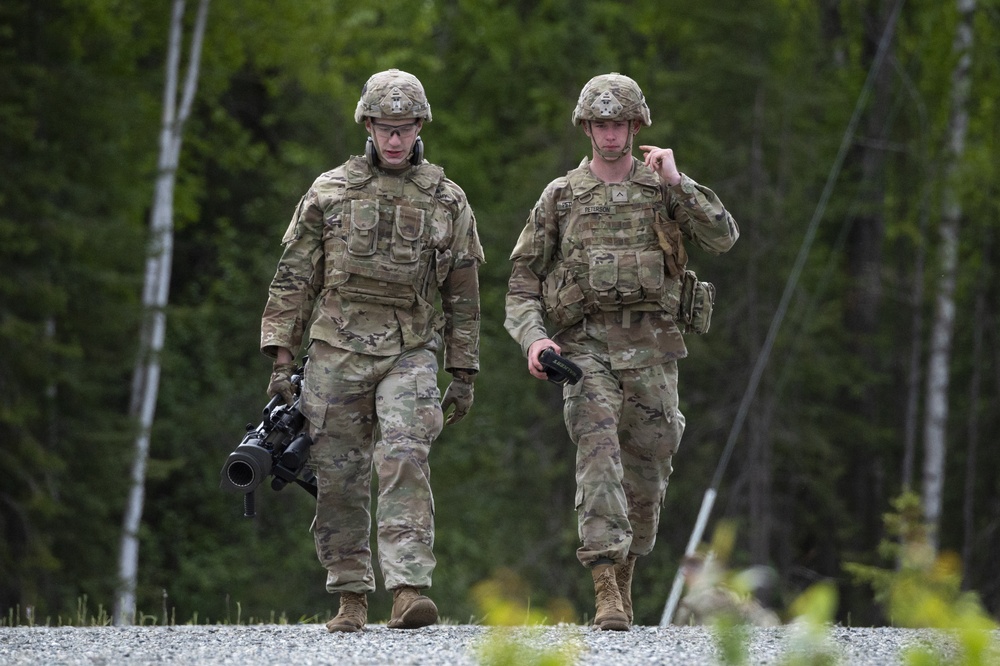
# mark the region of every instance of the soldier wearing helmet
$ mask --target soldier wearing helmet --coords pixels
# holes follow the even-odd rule
[[[631,587],[636,558],[652,552],[661,504],[686,421],[678,406],[677,361],[687,355],[682,333],[708,331],[715,289],[688,269],[685,243],[692,243],[713,254],[727,252],[739,237],[738,226],[714,193],[678,170],[672,149],[641,144],[642,160],[631,156],[634,136],[652,120],[640,87],[631,78],[615,72],[594,77],[583,88],[571,118],[591,141],[591,156],[543,189],[512,252],[505,326],[527,357],[529,373],[539,379],[547,379],[539,355],[548,348],[581,366],[583,379],[563,387],[564,419],[571,439],[577,447],[576,504],[581,542],[577,559],[592,572],[596,599],[595,628],[626,631],[633,622]]]
[[[640,122],[643,126],[651,125],[650,113],[640,88],[631,78],[617,73],[596,76],[588,82],[582,90],[577,104],[573,112],[572,119],[574,125],[583,125],[586,133],[591,139],[593,151],[604,160],[613,162],[632,153],[632,139],[638,131]],[[600,125],[611,123],[627,123],[629,128],[626,140],[621,148],[608,149],[602,148],[592,134],[595,121]]]
[[[361,631],[367,622],[367,595],[375,589],[370,542],[371,470],[379,477],[377,532],[379,563],[386,587],[394,592],[389,628],[417,628],[437,622],[438,608],[426,594],[435,565],[433,509],[428,460],[431,445],[445,425],[459,422],[473,405],[473,382],[479,367],[479,266],[484,260],[473,212],[462,189],[446,177],[442,168],[425,161],[419,132],[432,113],[421,82],[413,75],[393,68],[370,77],[362,89],[354,119],[369,132],[364,154],[350,157],[344,164],[319,176],[299,202],[282,240],[284,249],[271,285],[261,324],[261,352],[275,360],[267,394],[282,396],[290,405],[295,393],[291,380],[297,355],[307,350],[308,358],[299,404],[314,442],[309,455],[319,483],[314,530],[317,555],[327,571],[326,590],[340,595],[339,613],[327,625],[329,631]],[[452,378],[442,401],[437,385],[438,352]]]
[[[364,86],[355,111],[355,123],[364,124],[369,134],[366,153],[371,162],[389,170],[405,169],[409,163],[419,164],[422,158],[422,141],[418,136],[424,120],[431,122],[431,109],[420,81],[411,74],[393,69],[372,75]]]

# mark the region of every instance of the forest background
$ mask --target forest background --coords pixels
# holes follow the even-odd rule
[[[1000,1],[909,0],[898,15],[883,67],[868,77],[895,2],[875,0],[718,0],[712,3],[460,0],[274,3],[269,0],[212,0],[195,103],[185,130],[174,204],[174,255],[165,347],[140,536],[139,613],[205,622],[255,618],[325,618],[334,608],[308,532],[313,500],[298,488],[258,493],[258,518],[244,519],[240,497],[219,490],[219,468],[263,405],[270,364],[259,352],[259,319],[292,209],[316,176],[362,150],[365,134],[351,117],[363,83],[372,72],[397,67],[416,74],[426,87],[435,118],[423,131],[427,155],[464,188],[474,208],[488,261],[482,268],[482,370],[471,415],[445,430],[432,452],[439,562],[432,593],[446,617],[462,623],[478,617],[470,589],[491,576],[516,576],[537,608],[571,608],[579,619],[593,607],[589,577],[575,560],[574,450],[563,429],[559,389],[529,377],[519,349],[502,328],[509,253],[543,186],[589,154],[589,143],[569,119],[581,86],[595,74],[619,70],[641,84],[654,118],[637,142],[674,148],[681,170],[714,189],[741,225],[742,238],[731,252],[716,258],[692,249],[690,266],[719,289],[711,332],[688,339],[691,355],[680,364],[681,400],[688,426],[666,497],[656,549],[636,569],[636,621],[655,624],[743,400],[753,395],[706,534],[725,519],[737,527],[732,566],[771,565],[778,574],[777,607],[816,580],[834,580],[840,592],[839,620],[857,625],[886,623],[870,589],[844,574],[845,562],[881,564],[882,516],[905,488],[921,491],[930,429],[927,378],[935,323],[953,307],[953,335],[948,356],[939,544],[961,558],[964,587],[978,591],[990,613],[1000,611],[1000,484],[999,411],[998,305]],[[81,599],[111,607],[136,426],[128,416],[130,379],[138,347],[144,260],[156,165],[170,3],[151,0],[5,0],[0,7],[0,528],[0,610],[32,608],[36,619],[75,615]],[[797,279],[755,392],[747,392],[791,276]],[[973,28],[968,67],[960,66],[953,44],[961,20]],[[966,121],[959,151],[954,140],[955,94],[964,84]],[[371,617],[387,616],[390,599],[380,591]],[[955,258],[953,291],[938,256]],[[862,91],[869,91],[853,132],[847,133]],[[845,135],[850,139],[842,169],[834,170]]]

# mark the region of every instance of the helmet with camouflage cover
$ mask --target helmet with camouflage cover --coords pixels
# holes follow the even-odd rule
[[[583,88],[572,116],[573,124],[577,125],[585,121],[618,121],[638,119],[646,126],[651,125],[650,112],[640,88],[634,80],[617,72],[594,76]]]
[[[390,69],[372,75],[362,88],[361,95],[355,111],[355,121],[361,125],[367,117],[376,118],[420,118],[431,122],[431,109],[421,82],[413,75],[397,69]]]

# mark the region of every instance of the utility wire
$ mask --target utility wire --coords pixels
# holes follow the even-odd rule
[[[842,138],[839,150],[829,173],[825,186],[811,220],[777,308],[729,434],[725,448],[710,485],[705,493],[696,523],[686,548],[685,556],[693,555],[700,542],[726,468],[767,364],[778,332],[812,246],[820,222],[824,214],[853,138],[864,107],[886,54],[904,0],[898,0],[894,6],[881,37],[877,53],[858,98],[851,118]],[[661,618],[660,627],[665,627],[670,624],[677,606],[683,585],[683,576],[679,567]]]

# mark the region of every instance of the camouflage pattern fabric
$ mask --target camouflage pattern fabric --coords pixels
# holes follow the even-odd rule
[[[672,469],[671,462],[684,430],[685,419],[678,407],[676,362],[635,369],[613,370],[603,354],[596,350],[574,353],[573,358],[585,372],[582,381],[564,388],[564,417],[570,437],[577,447],[576,474],[576,505],[581,546],[577,552],[578,560],[588,568],[603,557],[621,563],[630,552],[642,556],[652,551],[658,527],[659,511]]]
[[[549,184],[533,209],[510,258],[513,263],[507,298],[505,327],[525,353],[533,342],[547,337],[546,316],[557,332],[551,338],[561,345],[592,338],[606,344],[613,369],[648,367],[685,357],[687,350],[674,319],[680,295],[680,281],[665,272],[668,264],[653,226],[657,222],[675,227],[683,238],[716,255],[729,250],[740,235],[735,221],[712,191],[683,176],[680,184],[669,187],[635,158],[631,179],[620,185],[605,184],[592,175],[586,158],[577,169]],[[613,270],[602,270],[600,275],[615,275],[614,293],[624,302],[623,286],[632,281],[643,294],[642,302],[601,303],[591,273],[609,258],[616,263]],[[621,216],[618,211],[624,202],[639,219]],[[574,312],[576,316],[558,320],[560,312]],[[647,256],[660,258],[658,263],[643,261]],[[653,302],[645,301],[647,293],[653,294]],[[627,265],[628,256],[639,257]]]
[[[480,310],[479,305],[478,266],[484,259],[473,215],[463,191],[435,166],[425,162],[395,176],[373,170],[364,157],[353,157],[345,164],[320,176],[301,200],[283,239],[285,247],[272,282],[262,319],[261,350],[273,358],[276,347],[285,347],[297,355],[308,327],[308,337],[363,354],[393,356],[422,345],[436,349],[443,334],[445,367],[478,370]],[[433,306],[437,292],[441,294],[443,314]]]
[[[316,341],[309,347],[309,362],[302,394],[302,411],[309,421],[313,444],[309,462],[317,473],[318,493],[314,534],[319,560],[328,572],[327,591],[371,592],[375,589],[370,547],[370,496],[373,467],[379,479],[376,521],[379,565],[388,590],[402,586],[429,587],[435,563],[433,505],[428,458],[432,443],[441,432],[443,424],[435,354],[426,348],[408,351],[397,357],[365,356]]]
[[[616,72],[595,76],[584,86],[572,115],[572,124],[577,125],[586,120],[626,120],[639,119],[646,126],[651,125],[650,112],[641,89],[635,81],[629,77]]]
[[[631,177],[624,183],[608,185],[591,174],[587,158],[574,170],[549,184],[532,210],[510,258],[513,264],[507,297],[505,327],[526,354],[533,342],[550,337],[562,348],[562,354],[585,369],[584,381],[564,389],[564,416],[569,433],[577,447],[577,498],[581,564],[590,565],[605,556],[620,564],[627,553],[646,554],[652,549],[673,455],[683,434],[684,418],[677,407],[677,361],[688,353],[676,321],[681,276],[687,257],[683,242],[690,242],[715,255],[729,250],[740,235],[735,221],[712,191],[683,174],[680,184],[669,186],[634,157]]]
[[[433,507],[427,459],[431,444],[442,430],[437,353],[443,347],[444,368],[472,376],[478,370],[480,318],[478,267],[484,260],[473,213],[462,190],[445,176],[441,168],[426,162],[393,173],[373,168],[365,157],[352,157],[344,164],[318,177],[299,203],[282,240],[284,249],[271,285],[261,324],[261,351],[274,358],[281,347],[297,356],[307,344],[309,359],[301,404],[314,442],[311,453],[319,488],[315,529],[317,556],[328,571],[328,591],[366,592],[374,589],[370,547],[370,501],[372,468],[380,479],[377,515],[379,562],[387,587],[429,587],[433,568]]]
[[[782,625],[780,618],[772,611],[764,607],[753,598],[741,596],[733,590],[720,585],[700,587],[688,592],[679,603],[673,623],[679,625],[707,625],[725,618],[737,623],[761,627],[773,627]]]
[[[372,75],[364,85],[355,112],[355,121],[360,125],[368,118],[421,118],[428,122],[432,120],[431,108],[422,85],[418,78],[411,74],[397,69],[390,69]]]

